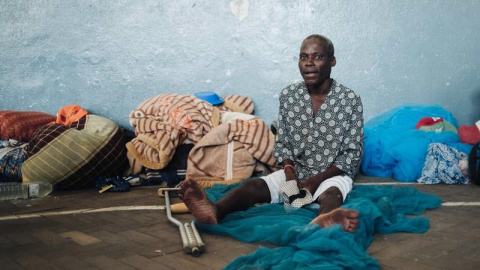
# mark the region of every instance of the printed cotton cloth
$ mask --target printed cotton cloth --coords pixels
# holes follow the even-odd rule
[[[437,184],[442,182],[448,184],[467,184],[469,181],[467,177],[467,173],[465,170],[462,172],[461,164],[464,164],[468,163],[468,155],[452,147],[441,143],[431,143],[429,146],[425,164],[422,171],[422,176],[416,181],[426,184]]]
[[[27,159],[27,155],[24,149],[27,145],[26,143],[19,143],[21,142],[11,143],[13,140],[7,141],[0,140],[0,182],[22,182],[22,178],[21,169],[23,162]]]

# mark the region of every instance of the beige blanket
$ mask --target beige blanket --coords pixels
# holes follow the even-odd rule
[[[249,120],[239,119],[234,119],[220,125],[213,129],[200,140],[191,151],[189,155],[187,168],[186,177],[194,179],[198,181],[233,181],[242,180],[251,177],[253,172],[259,170],[267,173],[275,169],[276,161],[272,153],[275,140],[275,136],[269,129],[265,122],[255,116],[254,118]]]
[[[236,95],[224,96],[225,103],[219,106],[214,106],[192,95],[168,94],[162,94],[148,99],[137,106],[129,115],[131,125],[135,128],[136,137],[126,145],[128,152],[129,162],[132,169],[131,173],[135,173],[141,170],[142,166],[152,169],[162,169],[169,163],[173,156],[177,146],[188,139],[191,143],[195,144],[214,127],[218,126],[220,119],[221,111],[231,111],[247,113],[254,113],[254,107],[253,102],[247,97]]]

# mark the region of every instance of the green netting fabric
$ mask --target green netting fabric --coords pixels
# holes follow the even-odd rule
[[[326,228],[321,228],[315,224],[307,225],[317,214],[318,209],[312,206],[295,210],[287,210],[280,204],[266,204],[230,214],[218,225],[198,224],[198,228],[204,232],[219,234],[230,235],[241,241],[248,242],[268,242],[279,246],[274,248],[261,247],[251,254],[237,258],[225,269],[371,269],[380,268],[377,260],[369,255],[366,250],[373,240],[374,233],[386,234],[400,232],[423,233],[429,229],[429,219],[422,217],[409,218],[405,215],[417,215],[422,213],[427,209],[438,208],[441,204],[441,199],[436,196],[422,193],[411,187],[385,186],[355,186],[353,190],[348,196],[343,207],[360,211],[360,223],[355,233],[344,232],[339,225]],[[216,201],[229,191],[240,184],[230,185],[216,185],[207,190],[207,194],[212,201]]]

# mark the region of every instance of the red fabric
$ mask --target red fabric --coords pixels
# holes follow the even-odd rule
[[[0,139],[5,140],[13,139],[24,142],[27,142],[31,140],[35,131],[39,128],[55,120],[55,116],[41,112],[31,111],[7,111],[0,111]]]
[[[423,126],[431,126],[444,121],[442,118],[436,117],[424,117],[420,119],[415,128],[416,129],[418,129]]]
[[[480,131],[478,126],[477,125],[469,126],[463,125],[458,128],[458,133],[460,137],[460,141],[463,143],[470,144],[475,144],[479,142],[480,142]]]

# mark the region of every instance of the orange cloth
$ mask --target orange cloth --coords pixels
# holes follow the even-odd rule
[[[66,105],[59,110],[57,114],[57,118],[55,122],[56,123],[58,124],[69,125],[80,120],[83,117],[88,114],[88,112],[78,105]]]

